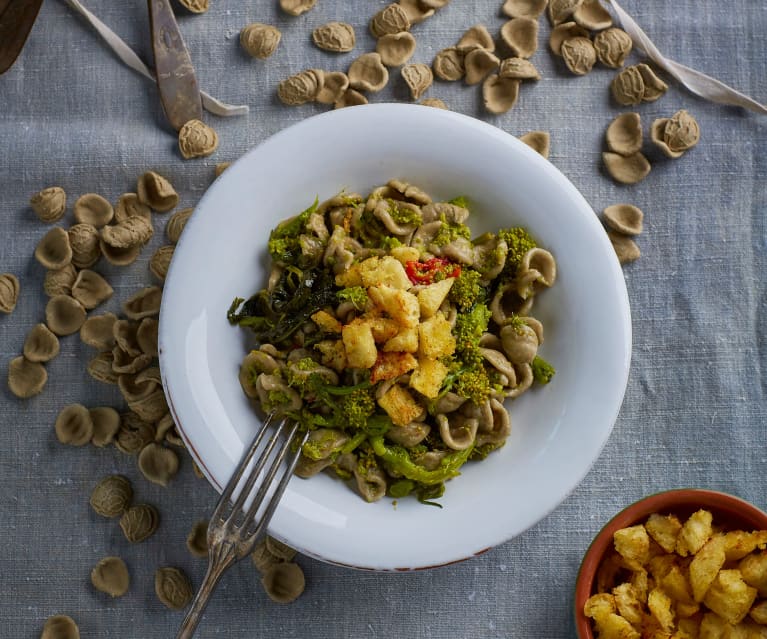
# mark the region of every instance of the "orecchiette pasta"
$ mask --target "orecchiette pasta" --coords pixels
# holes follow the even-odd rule
[[[240,386],[264,410],[300,422],[301,429],[310,431],[295,472],[303,478],[327,471],[350,482],[366,501],[416,494],[422,502],[441,497],[445,482],[460,474],[460,467],[469,460],[479,460],[504,444],[511,431],[511,420],[503,401],[521,395],[535,383],[548,383],[555,371],[539,354],[544,326],[530,314],[535,297],[556,282],[556,261],[552,254],[539,246],[522,226],[474,237],[466,223],[470,208],[464,197],[439,202],[417,187],[394,179],[365,196],[343,192],[279,224],[270,234],[268,249],[273,262],[266,287],[248,300],[236,299],[227,313],[230,322],[252,328],[258,346],[244,357],[239,373]]]

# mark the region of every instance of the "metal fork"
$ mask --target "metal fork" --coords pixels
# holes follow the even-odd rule
[[[209,564],[205,577],[177,634],[177,639],[188,639],[192,637],[213,591],[224,572],[232,565],[251,553],[260,535],[264,533],[285,490],[300,456],[301,448],[309,435],[306,431],[293,453],[290,449],[298,428],[298,422],[281,421],[256,459],[256,455],[275,418],[272,412],[267,418],[223,491],[209,523],[207,535]],[[273,492],[269,495],[270,488],[274,485],[278,472],[287,458],[283,473]],[[264,476],[250,504],[246,502],[253,492],[262,472]],[[231,498],[244,476],[246,478],[236,498]],[[279,439],[285,437],[281,445],[277,446]]]

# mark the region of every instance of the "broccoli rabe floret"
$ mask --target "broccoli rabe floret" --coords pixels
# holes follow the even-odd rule
[[[471,236],[469,227],[464,224],[448,222],[444,214],[440,215],[440,220],[442,223],[440,229],[432,241],[436,246],[443,246],[452,242],[458,238],[462,237],[468,240]]]
[[[459,196],[448,201],[448,203],[464,208],[468,208],[468,204],[466,196]]]
[[[454,282],[449,292],[449,300],[454,303],[463,311],[469,309],[477,303],[485,300],[485,289],[480,285],[481,275],[478,271],[470,268],[464,267]]]
[[[536,242],[524,228],[520,227],[511,227],[513,228],[503,229],[498,232],[499,239],[504,240],[508,247],[508,252],[504,269],[501,275],[502,278],[513,278],[525,254],[530,250],[537,247]]]
[[[371,389],[357,389],[353,393],[343,396],[337,404],[336,414],[339,421],[338,426],[357,429],[361,429],[366,426],[368,420],[374,413],[376,405]]]
[[[541,357],[536,355],[531,364],[534,379],[537,383],[546,384],[551,380],[555,373],[555,370],[553,366]]]
[[[469,311],[457,314],[455,325],[453,329],[453,334],[456,340],[456,352],[460,353],[464,351],[474,350],[478,347],[481,336],[487,329],[491,314],[489,309],[484,303],[478,303]]]
[[[304,232],[309,216],[317,209],[318,203],[317,197],[311,206],[296,216],[282,222],[271,231],[268,243],[268,249],[271,256],[275,261],[281,264],[296,264],[302,254],[299,236]]]
[[[396,201],[389,199],[387,201],[389,205],[389,213],[391,216],[393,221],[400,225],[417,225],[421,223],[422,219],[421,215],[417,210],[398,206]]]
[[[479,363],[470,368],[461,372],[457,378],[451,390],[461,396],[467,398],[478,405],[482,404],[489,396],[492,391],[490,379],[483,365]]]
[[[379,248],[386,250],[387,252],[394,248],[402,246],[402,242],[397,238],[393,236],[385,236],[381,238]]]
[[[340,302],[344,302],[347,301],[352,303],[357,311],[361,311],[365,309],[368,301],[368,295],[366,289],[360,286],[356,286],[343,289],[337,292],[337,297]]]

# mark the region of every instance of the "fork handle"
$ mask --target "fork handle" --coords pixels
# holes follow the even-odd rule
[[[175,639],[191,639],[194,633],[216,585],[225,571],[238,560],[236,546],[230,542],[225,542],[216,550],[209,555],[209,564],[201,585],[193,601],[190,609],[183,621]]]

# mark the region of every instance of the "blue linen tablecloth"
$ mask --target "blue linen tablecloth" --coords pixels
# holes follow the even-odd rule
[[[544,79],[522,88],[518,105],[504,116],[490,116],[482,108],[479,88],[437,81],[426,95],[441,98],[454,110],[484,119],[515,135],[539,128],[552,133],[551,161],[576,185],[597,212],[616,202],[630,202],[645,210],[645,231],[638,239],[643,257],[624,269],[633,315],[633,359],[627,393],[612,436],[592,471],[559,508],[526,533],[470,561],[426,572],[393,575],[355,572],[299,557],[308,580],[305,594],[287,608],[269,602],[249,561],[241,563],[224,579],[200,629],[199,637],[267,637],[552,638],[573,636],[572,593],[579,562],[592,537],[620,508],[647,494],[670,488],[694,486],[728,491],[767,509],[767,403],[767,251],[767,118],[704,102],[673,83],[661,101],[637,106],[645,124],[685,107],[700,121],[701,143],[678,161],[652,153],[652,174],[636,187],[616,186],[599,167],[605,127],[620,110],[609,98],[608,86],[614,72],[598,66],[586,77],[574,77],[547,50],[549,23],[541,17],[540,46],[532,59]],[[114,202],[149,167],[167,176],[181,193],[181,206],[193,206],[212,180],[214,163],[232,160],[273,133],[327,107],[283,107],[275,96],[277,81],[304,68],[345,69],[353,57],[374,47],[365,23],[386,1],[323,1],[298,19],[281,13],[276,2],[213,0],[210,12],[198,16],[176,9],[203,88],[230,103],[251,105],[248,117],[229,119],[207,117],[221,135],[220,149],[209,159],[183,162],[163,118],[155,87],[119,63],[88,25],[60,0],[48,0],[16,66],[0,79],[0,272],[15,272],[23,286],[16,312],[0,318],[0,369],[20,353],[26,331],[44,318],[43,271],[31,255],[46,228],[28,208],[29,196],[45,186],[62,185],[73,201],[81,192],[99,192]],[[121,406],[118,390],[92,380],[83,370],[92,352],[75,337],[62,339],[62,354],[48,365],[49,381],[44,393],[28,401],[17,400],[2,383],[0,416],[0,637],[32,639],[50,614],[67,613],[78,621],[83,637],[147,639],[172,636],[182,616],[167,610],[153,594],[153,571],[162,564],[182,567],[199,585],[205,564],[188,553],[183,541],[194,522],[207,516],[216,496],[212,488],[194,476],[188,456],[167,490],[143,480],[132,459],[114,449],[68,448],[57,443],[52,424],[65,403]],[[754,0],[626,0],[622,4],[667,56],[720,78],[764,103],[767,98],[767,5]],[[128,545],[115,522],[98,517],[87,503],[96,480],[113,472],[131,477],[139,500],[158,505],[162,520],[159,531],[142,545]],[[496,36],[501,25],[500,0],[455,1],[413,30],[419,45],[412,61],[430,63],[437,50],[454,44],[468,26],[483,22]],[[145,5],[92,0],[89,7],[147,60],[151,60]],[[131,570],[132,586],[127,596],[112,600],[90,587],[89,570],[103,555],[122,555]],[[120,301],[150,281],[146,263],[163,236],[159,231],[137,262],[126,270],[99,265],[116,290],[104,310],[118,310]],[[265,62],[248,58],[238,46],[239,29],[253,21],[275,24],[284,34],[276,54]],[[313,48],[309,34],[313,27],[331,20],[352,22],[359,36],[354,54],[334,55]],[[407,89],[396,71],[388,87],[371,101],[408,100]]]

